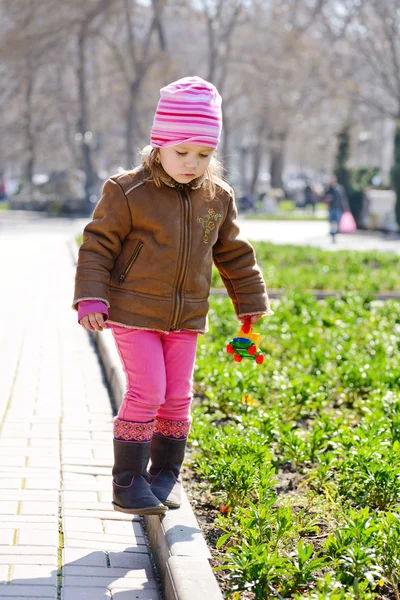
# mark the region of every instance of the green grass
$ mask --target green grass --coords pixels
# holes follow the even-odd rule
[[[238,365],[223,349],[238,327],[229,300],[215,297],[211,299],[210,332],[200,340],[195,376],[195,389],[198,399],[195,406],[191,442],[195,457],[195,467],[209,486],[214,503],[222,512],[215,525],[221,530],[220,546],[224,553],[224,567],[229,573],[231,599],[239,599],[245,589],[254,598],[397,598],[400,568],[400,306],[397,302],[373,303],[367,295],[354,291],[319,302],[310,294],[293,291],[274,305],[275,314],[263,320],[257,328],[263,335],[262,347],[267,359],[261,367],[245,361]]]
[[[9,202],[0,202],[0,211],[8,211],[10,208]]]
[[[386,253],[375,251],[366,252],[344,251],[330,252],[310,247],[303,247],[288,245],[276,245],[264,242],[253,242],[257,259],[269,289],[292,290],[329,290],[338,291],[357,290],[373,294],[374,292],[400,290],[400,280],[399,257],[392,253]],[[215,268],[213,275],[212,287],[224,287]]]

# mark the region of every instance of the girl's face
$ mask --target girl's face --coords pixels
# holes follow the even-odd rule
[[[160,148],[159,153],[161,165],[169,176],[179,183],[188,183],[204,174],[211,160],[214,149],[215,148],[183,143],[185,144]]]

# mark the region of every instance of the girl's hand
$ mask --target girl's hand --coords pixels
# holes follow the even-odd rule
[[[263,316],[262,314],[259,314],[255,315],[243,316],[239,317],[239,320],[243,323],[248,319],[250,319],[250,323],[251,325],[255,325]]]
[[[103,313],[97,312],[93,312],[95,313],[90,313],[82,318],[80,321],[80,325],[90,331],[99,330],[97,331],[102,331],[105,325]]]

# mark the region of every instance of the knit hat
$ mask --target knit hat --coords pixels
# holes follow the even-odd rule
[[[222,125],[221,97],[214,85],[198,77],[194,76],[183,78],[168,85],[160,90],[160,98],[155,115],[151,132],[151,145],[156,148],[172,146],[185,143],[189,143],[216,148],[220,140]]]

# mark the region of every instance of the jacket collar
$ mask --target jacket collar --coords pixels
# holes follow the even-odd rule
[[[160,177],[164,184],[170,187],[176,187],[180,185],[178,182],[171,177],[162,169],[162,174],[161,172]],[[201,187],[207,178],[204,173],[202,176],[193,180],[187,184],[183,184],[194,190]]]

